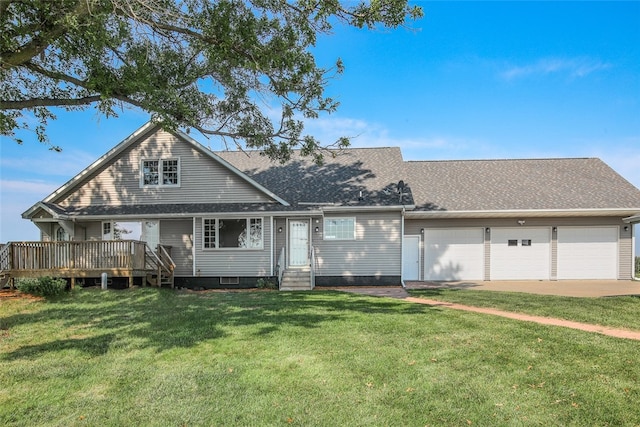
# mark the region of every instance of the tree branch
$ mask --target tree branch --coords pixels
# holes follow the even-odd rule
[[[101,100],[101,95],[94,95],[80,98],[63,99],[55,98],[37,98],[15,101],[4,101],[0,102],[0,110],[13,110],[26,109],[38,107],[67,106],[74,106],[87,105]]]
[[[27,43],[10,52],[0,52],[0,69],[7,70],[14,67],[19,66],[45,51],[52,41],[64,34],[67,30],[67,26],[60,23],[66,21],[62,19],[58,19],[49,26],[44,25],[43,31],[35,36]],[[75,8],[67,15],[82,17],[89,14],[89,1],[85,0],[79,0]],[[6,5],[2,3],[3,8]]]

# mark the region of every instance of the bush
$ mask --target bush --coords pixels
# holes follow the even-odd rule
[[[47,297],[61,295],[66,289],[67,285],[66,280],[59,278],[44,277],[40,278],[21,278],[17,279],[16,284],[17,289],[24,293],[26,293],[37,296]]]
[[[256,286],[261,289],[277,289],[277,286],[275,282],[268,279],[263,278],[259,278],[256,283]]]
[[[640,256],[636,256],[635,261],[635,275],[640,278]]]

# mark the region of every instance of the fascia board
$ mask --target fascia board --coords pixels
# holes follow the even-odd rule
[[[638,209],[616,208],[611,209],[559,209],[537,210],[492,210],[454,211],[407,211],[405,216],[409,219],[449,218],[506,218],[519,216],[536,217],[569,217],[576,216],[580,217],[599,216],[623,216],[630,215],[638,211]]]
[[[352,212],[359,211],[372,212],[397,211],[401,211],[415,208],[411,205],[391,205],[389,206],[321,206],[320,208],[323,212],[327,213],[342,212]]]
[[[123,151],[136,141],[141,136],[157,125],[151,121],[149,121],[134,132],[109,151],[95,161],[90,165],[68,181],[52,193],[42,201],[49,203],[69,190],[81,180],[106,163]]]
[[[203,217],[223,217],[234,218],[232,217],[244,218],[253,216],[260,217],[266,217],[270,216],[277,217],[282,217],[321,216],[323,211],[317,210],[306,210],[302,211],[275,211],[271,212],[261,211],[222,212],[195,212],[183,213],[161,214],[135,214],[113,215],[83,215],[69,216],[68,218],[74,221],[95,220],[142,219],[169,219],[180,218]]]
[[[65,215],[60,215],[54,211],[43,202],[38,202],[35,204],[21,215],[23,219],[37,220],[40,218],[32,218],[33,214],[39,209],[42,209],[49,213],[52,217],[47,219],[54,220],[61,219],[65,219],[68,217]]]

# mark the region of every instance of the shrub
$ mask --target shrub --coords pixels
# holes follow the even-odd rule
[[[66,280],[59,278],[44,277],[40,278],[21,278],[17,279],[16,288],[22,292],[37,296],[49,297],[62,294],[66,289],[67,285]]]
[[[263,278],[259,278],[256,283],[256,287],[263,289],[277,289],[277,286],[275,282],[268,279]]]
[[[636,256],[635,261],[635,275],[640,278],[640,256]]]

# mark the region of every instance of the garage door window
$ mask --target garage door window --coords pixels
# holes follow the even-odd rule
[[[517,239],[511,239],[509,240],[508,241],[508,246],[515,246],[513,247],[517,246]]]
[[[529,239],[523,239],[521,243],[523,247],[527,246],[531,246],[532,245],[532,241]]]

